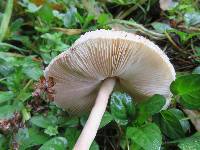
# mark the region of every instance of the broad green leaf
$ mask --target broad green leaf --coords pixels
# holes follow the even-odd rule
[[[0,106],[0,119],[9,119],[13,117],[14,117],[14,112],[18,111],[20,109],[16,106],[12,105],[3,105],[5,106]]]
[[[190,125],[188,120],[181,120],[185,118],[185,117],[184,113],[180,110],[175,108],[170,109],[168,111],[172,113],[173,113],[173,114],[179,121],[185,133],[190,129]]]
[[[0,75],[6,76],[10,74],[14,69],[12,65],[5,60],[0,57],[0,70]],[[0,53],[0,55],[1,57],[2,53]]]
[[[89,150],[99,150],[100,149],[98,144],[94,141],[93,142],[91,145]]]
[[[83,27],[81,28],[87,28],[88,26],[95,17],[96,16],[88,14],[87,16],[83,21]],[[76,14],[77,18],[80,18],[81,17],[77,14],[79,13]],[[79,19],[79,20],[80,20],[81,19]]]
[[[8,148],[8,144],[7,143],[9,139],[7,138],[2,134],[0,134],[0,148],[3,150],[7,150]]]
[[[67,146],[70,150],[74,148],[73,147],[75,144],[80,134],[80,131],[79,130],[75,128],[69,128],[71,127],[67,128],[66,129],[64,135],[65,137],[68,141],[68,146]]]
[[[195,68],[192,73],[195,74],[200,74],[200,66],[199,66]]]
[[[101,25],[105,25],[109,20],[109,18],[108,14],[104,14],[106,13],[99,15],[98,20],[97,18],[97,22]]]
[[[190,13],[185,13],[184,18],[184,20],[187,26],[192,26],[196,25],[200,23],[200,13],[198,12],[188,12]]]
[[[44,21],[49,24],[50,23],[53,21],[53,16],[54,18],[52,8],[48,5],[46,4],[41,7],[43,8],[40,8],[38,12],[37,12],[40,17],[42,20],[43,21]]]
[[[0,90],[0,104],[4,102],[6,102],[12,100],[14,97],[14,93],[10,91],[6,91],[2,92]]]
[[[182,150],[200,150],[200,132],[198,132],[196,133],[190,137],[185,138],[180,140],[179,141],[178,147]]]
[[[55,137],[51,139],[42,145],[39,149],[40,150],[66,150],[67,146],[67,142],[68,143],[66,138],[62,137]]]
[[[41,69],[41,68],[34,66],[30,66],[25,68],[24,67],[24,72],[28,77],[32,79],[37,80],[41,77],[43,73]]]
[[[60,11],[54,10],[53,9],[53,13],[54,17],[58,18],[59,20],[63,20],[64,14],[59,12]]]
[[[71,6],[69,10],[68,10],[64,16],[63,20],[64,26],[69,28],[70,27],[76,24],[76,17],[77,9],[75,7]]]
[[[132,150],[144,150],[142,147],[135,143],[131,143],[130,148]]]
[[[27,92],[22,89],[17,97],[17,100],[19,100],[23,102],[24,102],[29,99],[32,95],[32,93],[31,92]]]
[[[36,62],[33,61],[33,57],[26,57],[28,58],[24,59],[25,64],[24,62],[23,66],[23,70],[22,70],[24,74],[25,74],[31,79],[38,80],[43,73],[41,67],[40,69],[40,64]]]
[[[113,120],[113,116],[108,112],[106,111],[103,116],[100,124],[99,129],[105,126]]]
[[[120,124],[121,125],[126,125],[128,123],[129,119],[132,119],[135,114],[135,107],[132,99],[128,94],[119,92],[114,92],[111,96],[110,106],[111,112],[111,113],[113,116],[116,122]]]
[[[199,109],[200,107],[200,74],[191,74],[193,75],[188,75],[179,77],[179,78],[172,82],[171,87],[170,85],[171,92],[175,95],[180,96],[180,103],[185,107],[189,109]]]
[[[10,30],[13,32],[18,32],[23,24],[24,22],[25,21],[21,18],[16,19],[14,22],[13,21],[10,27]]]
[[[45,134],[40,132],[40,131],[35,128],[20,128],[18,131],[18,132],[16,136],[16,140],[19,145],[19,150],[24,150],[30,147],[43,144],[44,143],[49,139]]]
[[[75,127],[79,125],[79,119],[77,117],[69,118],[68,117],[62,118],[64,117],[60,118],[58,116],[59,126],[63,127],[61,126],[74,127]]]
[[[140,127],[128,127],[126,133],[127,137],[131,139],[134,142],[143,148],[143,149],[148,150],[160,150],[160,149],[162,142],[162,136],[160,131],[156,124],[152,123],[149,123],[144,126]]]
[[[145,122],[149,117],[157,113],[162,109],[166,102],[165,98],[163,96],[156,94],[149,98],[144,102],[140,104],[139,104],[138,108],[138,112],[137,117],[136,119],[137,123],[141,124]]]
[[[28,3],[27,10],[27,12],[34,13],[35,13],[40,10],[40,9],[42,6],[37,7],[39,6],[37,6],[33,3]]]
[[[154,29],[160,33],[163,33],[167,31],[167,30],[171,30],[172,28],[171,29],[170,25],[164,23],[158,22],[154,22],[150,25],[152,25]]]
[[[44,128],[48,128],[50,126],[56,126],[57,120],[56,116],[44,116],[40,115],[38,116],[34,116],[30,119],[31,123],[39,127]]]
[[[167,110],[162,110],[160,114],[157,114],[153,116],[153,118],[154,122],[158,125],[163,133],[168,137],[172,139],[174,139],[181,138],[185,136],[184,133],[184,131],[179,120],[177,118],[171,111]]]

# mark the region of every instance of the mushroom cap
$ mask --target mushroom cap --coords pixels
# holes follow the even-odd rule
[[[55,84],[52,88],[55,90],[54,99],[55,103],[66,110],[71,114],[78,114],[82,112],[91,110],[98,92],[98,90],[103,80],[110,77],[117,77],[117,87],[119,87],[133,96],[137,101],[141,101],[155,94],[161,94],[167,98],[166,107],[169,103],[171,94],[169,88],[170,84],[175,78],[175,71],[168,58],[160,48],[152,42],[141,36],[121,31],[105,30],[104,29],[88,32],[83,35],[68,49],[53,59],[44,72],[46,79],[53,77]]]

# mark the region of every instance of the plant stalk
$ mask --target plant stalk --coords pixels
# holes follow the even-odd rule
[[[112,92],[115,85],[116,80],[113,78],[109,78],[105,80],[104,80],[101,86],[98,94],[94,105],[89,116],[87,121],[73,149],[74,150],[89,150],[90,146],[92,143],[95,137],[100,124],[102,118],[104,113],[105,112],[109,97]]]
[[[4,38],[6,34],[8,28],[8,24],[9,24],[12,12],[13,6],[13,0],[8,0],[7,3],[4,14],[3,13],[3,17],[0,27],[0,42],[3,41]]]

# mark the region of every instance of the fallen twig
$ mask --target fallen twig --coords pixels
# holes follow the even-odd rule
[[[76,35],[81,33],[83,31],[80,29],[69,29],[63,28],[53,27],[52,29],[56,31],[62,32],[63,33],[67,35]]]
[[[165,39],[166,39],[166,35],[161,33],[156,32],[152,30],[150,30],[146,28],[140,24],[137,23],[133,21],[129,21],[116,19],[113,19],[110,23],[111,27],[113,23],[114,24],[117,24],[115,23],[131,26],[129,27],[134,27],[133,30],[135,30],[154,39],[160,40]]]
[[[193,124],[197,131],[200,131],[200,112],[196,110],[197,111],[193,110],[184,109],[182,110],[186,113]]]
[[[135,10],[140,6],[138,5],[142,5],[148,0],[139,0],[141,1],[137,2],[137,4],[135,4],[130,8],[127,10],[121,15],[121,14],[116,17],[118,19],[124,19],[125,18]]]

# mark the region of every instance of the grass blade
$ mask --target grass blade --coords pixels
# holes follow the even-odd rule
[[[4,38],[7,31],[8,25],[10,21],[11,16],[13,7],[13,0],[8,0],[7,3],[3,17],[0,28],[0,42],[3,41]]]

